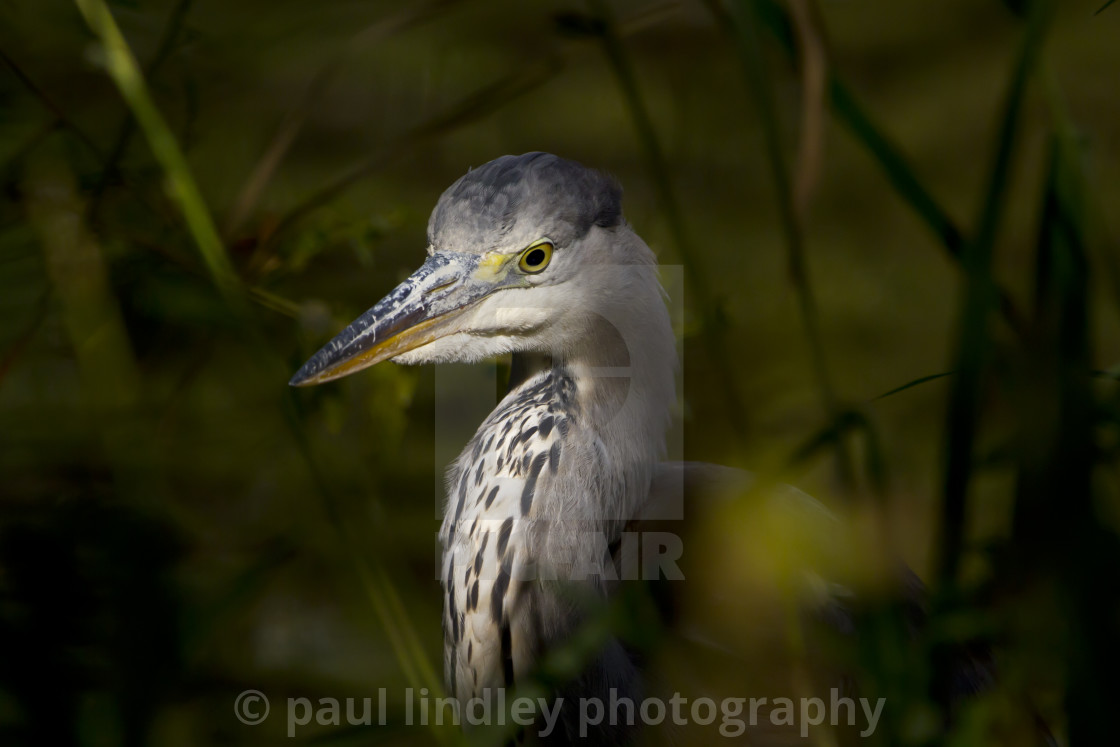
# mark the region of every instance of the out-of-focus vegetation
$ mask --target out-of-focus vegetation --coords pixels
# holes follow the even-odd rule
[[[44,745],[270,743],[285,736],[283,717],[245,727],[231,713],[235,695],[252,687],[273,698],[389,694],[389,725],[372,729],[310,727],[300,734],[345,743],[454,740],[455,735],[403,726],[400,696],[408,685],[438,687],[440,599],[433,564],[442,456],[460,445],[437,442],[433,371],[385,365],[313,391],[290,392],[286,379],[320,344],[421,262],[428,212],[443,189],[468,168],[503,154],[545,149],[615,173],[624,185],[626,216],[666,263],[685,267],[684,456],[745,467],[798,484],[850,519],[859,554],[907,561],[930,586],[928,626],[912,635],[900,609],[868,588],[864,635],[847,662],[890,706],[875,740],[895,744],[1019,743],[1023,717],[1044,719],[1063,743],[1107,740],[1120,665],[1120,502],[1118,498],[1120,291],[1115,206],[1120,204],[1120,10],[1092,2],[795,0],[636,2],[154,0],[81,0],[6,0],[0,12],[0,743]],[[1002,683],[945,719],[946,650],[990,648]],[[785,528],[759,524],[706,549],[722,563],[786,563]],[[719,659],[696,672],[733,688],[737,671]]]

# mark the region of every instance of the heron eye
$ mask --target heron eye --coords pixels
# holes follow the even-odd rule
[[[553,246],[550,242],[544,241],[531,246],[525,250],[521,256],[519,263],[519,267],[523,272],[532,274],[541,272],[547,267],[551,259]]]

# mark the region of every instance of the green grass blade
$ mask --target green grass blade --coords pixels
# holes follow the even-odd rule
[[[326,512],[328,520],[341,540],[343,553],[351,565],[392,647],[402,673],[411,687],[417,690],[426,686],[435,697],[443,691],[442,682],[426,655],[405,609],[388,575],[379,563],[372,561],[358,550],[359,544],[349,524],[345,521],[336,495],[313,453],[294,392],[289,392],[283,407],[286,422]],[[454,743],[457,736],[448,729],[431,724],[430,729],[441,743]]]
[[[821,339],[816,301],[808,273],[801,220],[797,213],[789,170],[784,156],[771,82],[762,53],[758,31],[764,11],[758,0],[741,0],[733,5],[729,15],[718,4],[710,0],[706,3],[713,15],[734,33],[736,46],[754,105],[762,125],[766,154],[786,246],[788,273],[795,291],[816,380],[827,420],[837,420],[839,409]],[[843,438],[838,438],[835,443],[840,477],[849,488],[854,487],[854,468]]]
[[[830,104],[837,119],[863,146],[879,165],[898,197],[904,201],[938,238],[941,244],[952,257],[959,262],[966,239],[965,235],[919,178],[901,150],[873,120],[843,80],[830,68],[827,86]],[[783,7],[773,0],[757,0],[759,18],[779,42],[791,61],[796,58],[796,47],[789,18]],[[1018,333],[1024,328],[1021,315],[1008,295],[1000,289],[1000,307],[1007,321]]]
[[[589,0],[588,4],[595,17],[588,22],[584,31],[598,37],[621,89],[637,135],[684,271],[686,282],[699,310],[704,345],[715,369],[720,377],[728,414],[726,421],[734,433],[741,438],[747,430],[747,414],[739,394],[738,383],[732,373],[734,369],[727,351],[725,333],[726,321],[718,300],[713,293],[701,254],[696,251],[690,239],[675,191],[669,165],[638,83],[637,75],[625,48],[616,18],[607,0]]]
[[[229,299],[239,299],[241,294],[240,283],[184,155],[173,133],[152,99],[136,59],[107,6],[102,0],[75,0],[89,27],[101,42],[106,70],[122,95],[143,132],[154,155],[165,173],[171,198],[178,204],[190,232],[208,270],[219,290]]]
[[[230,261],[182,151],[173,134],[152,100],[133,54],[103,0],[75,0],[90,27],[101,41],[105,50],[107,70],[125,99],[166,175],[172,196],[178,204],[213,280],[236,311],[244,311],[244,289]],[[414,686],[427,686],[437,693],[441,687],[433,668],[424,655],[396,595],[383,571],[369,563],[356,549],[356,544],[339,518],[326,484],[314,463],[299,423],[294,419],[291,423],[294,436],[323,496],[329,515],[343,539],[344,551],[355,564],[372,604],[394,645],[402,671]],[[253,336],[261,346],[259,331],[252,329]],[[446,730],[436,730],[439,736]],[[251,327],[251,319],[244,315]]]
[[[828,84],[828,94],[834,113],[840,121],[877,161],[898,195],[905,201],[939,238],[947,250],[958,257],[964,240],[962,232],[919,179],[901,151],[872,120],[844,82],[830,69]],[[792,61],[796,54],[795,43],[786,11],[774,0],[757,0],[760,20],[768,27]]]
[[[99,209],[101,200],[112,179],[119,174],[119,166],[136,130],[136,121],[129,110],[120,125],[115,139],[109,151],[100,177],[93,189],[88,211],[91,216],[95,216]],[[169,13],[169,17],[155,52],[143,68],[144,78],[151,79],[158,69],[167,59],[173,50],[182,30],[193,0],[177,0],[176,4]]]
[[[919,179],[900,150],[874,123],[844,82],[833,76],[829,82],[829,94],[834,112],[838,118],[877,161],[897,195],[906,202],[932,231],[951,255],[959,258],[965,241],[961,231]]]
[[[873,398],[871,401],[878,401],[902,392],[925,383],[952,375],[954,371],[949,371],[940,373],[923,376],[888,391]]]
[[[1004,210],[1013,152],[1017,143],[1020,114],[1027,85],[1042,49],[1053,5],[1049,0],[1035,0],[1031,6],[1009,82],[996,137],[993,160],[974,238],[964,248],[962,260],[966,273],[966,286],[959,319],[954,367],[956,372],[950,393],[946,429],[941,535],[938,550],[938,576],[943,590],[955,586],[963,548],[968,485],[970,481],[980,402],[980,387],[990,349],[989,316],[999,298],[992,274],[992,258],[996,236]]]

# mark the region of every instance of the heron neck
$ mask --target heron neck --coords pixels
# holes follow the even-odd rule
[[[576,396],[584,424],[597,439],[603,452],[603,465],[610,473],[604,483],[615,487],[602,497],[604,504],[593,509],[615,519],[628,519],[646,497],[654,466],[665,456],[665,434],[676,399],[674,378],[678,364],[675,341],[654,266],[641,265],[616,268],[627,277],[611,281],[615,287],[626,280],[630,292],[603,296],[580,341],[554,360],[554,366],[563,366],[576,383]]]

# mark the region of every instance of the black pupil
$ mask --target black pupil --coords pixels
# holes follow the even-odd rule
[[[533,250],[527,255],[526,260],[527,265],[534,267],[542,264],[545,260],[545,253],[543,249],[538,248]]]

